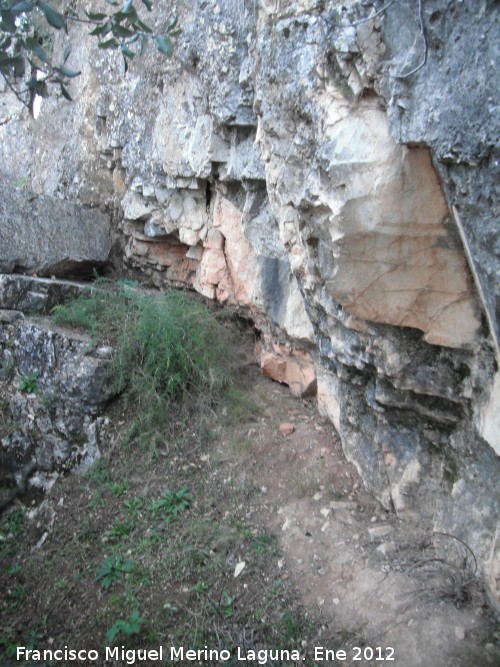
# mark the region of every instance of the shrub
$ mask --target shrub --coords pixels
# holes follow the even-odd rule
[[[231,383],[232,366],[228,352],[229,335],[226,329],[206,305],[180,292],[172,291],[162,295],[150,295],[124,286],[118,287],[102,286],[70,302],[54,309],[54,317],[58,323],[85,329],[90,332],[95,342],[110,342],[116,347],[109,374],[112,390],[124,395],[126,403],[133,411],[135,418],[131,431],[132,438],[138,435],[147,436],[170,429],[174,425],[178,427],[194,408],[213,406],[222,396],[224,391]]]

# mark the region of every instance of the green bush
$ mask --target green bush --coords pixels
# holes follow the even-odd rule
[[[230,360],[228,332],[207,306],[181,292],[171,291],[162,295],[151,295],[123,286],[117,287],[98,288],[64,305],[54,308],[55,322],[89,331],[95,343],[112,343],[116,349],[110,368],[110,381],[112,390],[124,395],[126,403],[133,411],[135,418],[131,433],[132,438],[138,435],[151,435],[179,425],[183,418],[187,420],[190,410],[215,405],[231,382],[232,369]]]

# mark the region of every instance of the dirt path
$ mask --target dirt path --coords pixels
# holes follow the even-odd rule
[[[432,535],[428,526],[417,525],[389,514],[365,491],[355,468],[346,462],[334,427],[319,416],[313,402],[293,398],[287,389],[263,377],[255,366],[242,364],[241,375],[246,403],[241,413],[213,415],[203,442],[195,431],[185,443],[162,443],[152,448],[128,447],[122,442],[128,413],[119,403],[108,414],[109,434],[101,462],[83,478],[73,474],[60,478],[42,505],[15,509],[0,528],[0,628],[0,665],[14,665],[16,645],[99,648],[101,657],[111,628],[126,623],[118,642],[136,648],[202,643],[232,648],[228,666],[258,664],[234,657],[239,648],[294,645],[302,656],[290,662],[273,659],[259,664],[313,667],[324,665],[379,665],[386,662],[397,667],[493,667],[500,664],[500,630],[487,606],[473,571],[472,555],[454,538]],[[190,502],[174,518],[167,512],[184,487]],[[124,660],[96,661],[77,664],[122,667]],[[283,422],[294,425],[289,436],[279,432]],[[134,614],[140,615],[142,626],[133,627]],[[157,667],[158,661],[134,663]],[[281,547],[276,550],[273,534],[277,535]]]
[[[373,656],[372,660],[352,660],[352,665],[381,664],[383,658],[398,667],[478,667],[500,664],[499,635],[484,608],[484,598],[479,585],[471,582],[472,556],[462,544],[448,536],[431,534],[430,527],[402,521],[385,511],[365,491],[355,468],[345,461],[338,436],[331,425],[319,417],[311,402],[292,398],[285,388],[256,375],[253,392],[264,406],[263,414],[243,433],[234,433],[239,462],[231,464],[241,481],[249,480],[261,489],[260,502],[254,509],[280,535],[284,556],[280,565],[285,577],[288,573],[305,603],[328,623],[350,636],[364,638],[365,648],[355,654],[360,658]],[[281,434],[279,428],[281,422],[293,423],[294,431],[287,436]],[[338,664],[334,659],[322,664]],[[226,440],[221,449],[228,450]]]

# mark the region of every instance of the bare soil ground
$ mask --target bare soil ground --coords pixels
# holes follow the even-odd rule
[[[292,399],[281,386],[272,385],[266,389],[268,407],[257,423],[246,432],[249,442],[245,465],[235,463],[235,474],[261,485],[262,496],[258,513],[279,536],[283,551],[282,566],[296,586],[301,601],[315,614],[321,614],[330,627],[341,629],[364,647],[362,651],[350,651],[350,664],[382,664],[376,657],[391,655],[399,667],[500,665],[498,628],[487,609],[481,585],[471,574],[474,568],[473,556],[465,546],[450,536],[433,534],[428,527],[400,520],[388,513],[366,492],[354,467],[346,462],[338,437],[330,423],[320,419],[310,402]],[[295,431],[284,438],[278,431],[278,419],[294,423]],[[358,660],[354,657],[373,656],[373,660]]]
[[[285,388],[263,377],[253,365],[243,365],[240,376],[245,392],[238,404],[229,404],[200,427],[160,446],[135,448],[123,442],[127,415],[119,404],[109,414],[109,435],[100,464],[82,477],[72,475],[59,479],[42,505],[16,506],[0,525],[0,664],[125,665],[124,659],[105,659],[105,646],[122,646],[129,650],[177,647],[228,650],[231,657],[220,665],[379,665],[386,662],[397,667],[481,667],[500,665],[500,630],[473,573],[473,557],[464,545],[449,536],[431,534],[429,527],[401,521],[387,512],[365,491],[355,468],[344,459],[338,436],[331,425],[319,417],[312,401],[293,398]],[[16,661],[17,645],[39,650],[61,648],[98,650],[98,661]],[[283,422],[293,423],[294,431],[286,437],[279,428]],[[269,653],[282,649],[296,651],[289,657]],[[204,658],[182,664],[219,664]],[[134,664],[156,665],[163,664],[150,658]],[[164,664],[171,664],[166,652]]]

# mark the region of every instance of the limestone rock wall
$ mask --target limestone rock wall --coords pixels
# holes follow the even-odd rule
[[[115,222],[126,268],[138,270],[156,286],[185,285],[251,316],[262,333],[258,352],[264,373],[290,386],[297,395],[317,394],[319,408],[332,419],[340,433],[346,454],[385,506],[401,515],[418,516],[465,540],[476,552],[494,595],[498,595],[498,492],[494,486],[499,474],[498,285],[499,266],[497,192],[498,115],[492,91],[497,80],[498,40],[494,32],[499,5],[487,0],[470,3],[428,0],[423,5],[423,32],[416,2],[397,2],[382,12],[382,2],[302,0],[186,0],[175,4],[183,30],[176,58],[167,61],[152,50],[123,74],[119,56],[95,50],[91,40],[79,35],[71,66],[84,72],[76,84],[74,106],[53,98],[43,103],[41,116],[30,136],[34,157],[24,167],[34,190],[105,208]],[[156,16],[158,29],[169,16],[162,4]]]
[[[46,490],[50,488],[60,473],[71,470],[85,472],[100,456],[100,443],[106,436],[108,419],[103,416],[106,407],[115,394],[110,387],[108,371],[112,349],[108,347],[93,348],[89,336],[55,326],[49,317],[43,317],[56,305],[85,291],[88,286],[54,279],[46,279],[20,275],[0,275],[0,460],[2,477],[17,473],[30,461],[36,461],[37,471],[32,483],[36,487]]]

